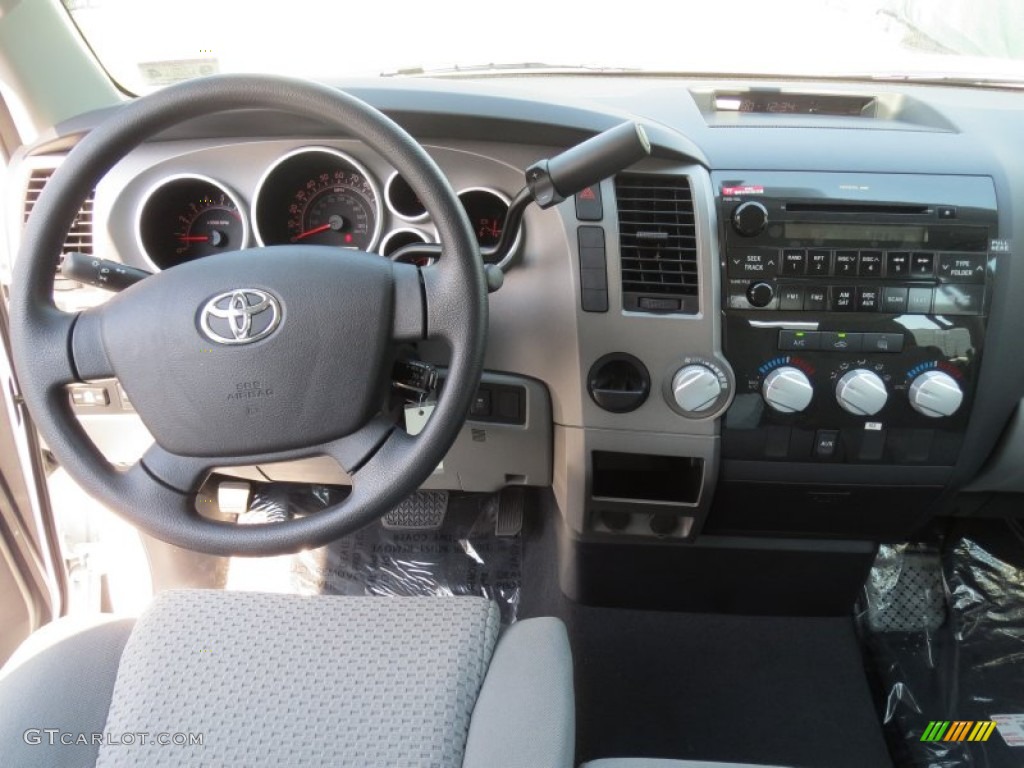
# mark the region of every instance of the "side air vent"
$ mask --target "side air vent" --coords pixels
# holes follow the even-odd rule
[[[65,241],[62,253],[75,252],[93,255],[93,204],[94,194],[90,193],[72,224]],[[27,223],[30,215],[44,187],[54,172],[54,168],[36,168],[31,171],[25,197],[23,223]]]
[[[615,181],[619,223],[623,306],[626,311],[696,314],[699,310],[697,255],[693,200],[688,178],[650,175],[621,175]]]

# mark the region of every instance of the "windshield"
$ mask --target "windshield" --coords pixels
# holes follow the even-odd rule
[[[521,69],[529,71],[622,69],[689,74],[831,76],[841,77],[902,76],[1024,83],[1024,2],[1012,0],[745,0],[608,5],[574,0],[521,0],[504,7],[462,0],[438,3],[406,1],[345,3],[334,0],[289,0],[281,4],[248,0],[63,0],[71,16],[111,76],[128,92],[144,93],[179,80],[220,72],[257,72],[293,75],[328,81],[357,76],[444,74],[460,69],[474,74]]]

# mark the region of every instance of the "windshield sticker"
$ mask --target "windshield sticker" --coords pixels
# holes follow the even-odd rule
[[[741,186],[722,186],[722,195],[727,196],[764,194],[764,187],[760,185],[745,185]]]
[[[199,58],[150,62],[139,63],[139,70],[146,84],[152,86],[161,86],[168,85],[197,77],[212,75],[221,72],[217,58]]]

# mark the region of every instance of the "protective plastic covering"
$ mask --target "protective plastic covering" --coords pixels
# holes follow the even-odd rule
[[[996,555],[991,547],[963,537],[943,554],[903,545],[882,547],[865,589],[859,616],[870,653],[886,695],[884,719],[897,765],[933,768],[1021,768],[1024,764],[1024,739],[1019,739],[1024,722],[1024,569]],[[1024,546],[1006,533],[998,548],[1014,563],[1024,563]],[[955,726],[958,721],[998,721],[985,742],[969,741],[971,734],[985,736],[983,728]],[[928,741],[929,731],[943,734],[938,741]],[[935,721],[951,723],[945,728],[929,725]]]
[[[227,589],[253,589],[301,594],[389,595],[482,595],[499,603],[503,624],[514,622],[520,597],[522,552],[521,536],[496,537],[494,533],[498,507],[498,497],[476,494],[451,494],[443,525],[435,530],[386,529],[379,521],[325,547],[279,558],[233,559],[229,566]],[[256,489],[248,511],[238,523],[256,523],[283,520],[295,515],[313,514],[342,499],[345,489],[322,486],[275,484]]]

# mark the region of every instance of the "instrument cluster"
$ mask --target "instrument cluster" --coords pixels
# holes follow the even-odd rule
[[[163,270],[192,260],[239,249],[300,243],[368,252],[425,265],[432,259],[414,250],[402,250],[417,243],[436,243],[437,235],[427,210],[406,180],[394,171],[383,186],[363,164],[347,153],[328,146],[307,146],[290,151],[276,159],[262,174],[247,206],[240,195],[223,182],[202,174],[177,174],[161,179],[144,195],[135,218],[138,247],[151,266]],[[499,239],[510,201],[506,193],[487,187],[469,187],[458,193],[482,249],[493,246]]]

